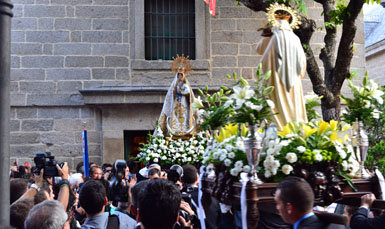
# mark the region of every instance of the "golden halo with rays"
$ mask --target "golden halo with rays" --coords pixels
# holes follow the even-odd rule
[[[267,13],[266,13],[268,21],[273,25],[271,26],[275,26],[279,27],[280,25],[277,21],[276,17],[277,13],[275,12],[280,11],[284,11],[288,13],[291,17],[292,21],[291,20],[290,27],[293,29],[298,29],[300,24],[301,24],[300,17],[296,11],[290,7],[283,4],[282,4],[274,3],[276,4],[271,4],[269,8],[267,8]]]
[[[190,61],[188,58],[188,55],[186,58],[183,53],[180,57],[178,53],[176,57],[173,57],[173,61],[171,65],[171,70],[175,73],[182,73],[186,76],[189,75],[190,72],[192,68]]]

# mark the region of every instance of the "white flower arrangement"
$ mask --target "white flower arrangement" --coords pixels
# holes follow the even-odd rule
[[[247,173],[251,171],[251,167],[248,165],[246,155],[244,149],[244,143],[242,138],[238,136],[238,126],[230,124],[221,129],[221,133],[214,138],[216,139],[212,139],[211,145],[207,147],[205,152],[203,155],[203,159],[202,163],[205,165],[213,164],[216,165],[223,165],[227,168],[231,175],[235,177],[239,177],[240,173],[245,172]]]
[[[292,122],[287,125],[275,136],[267,136],[264,140],[264,147],[263,151],[266,156],[260,164],[261,168],[260,172],[269,180],[278,181],[292,173],[297,163],[310,166],[319,163],[334,163],[339,174],[346,175],[352,177],[356,174],[359,169],[359,164],[354,155],[350,137],[344,133],[350,128],[350,124],[342,127],[342,131],[339,130],[339,123],[333,120],[329,123],[322,121],[305,124]]]
[[[165,137],[158,127],[157,135],[150,135],[150,140],[148,144],[144,144],[140,151],[142,151],[138,154],[137,159],[142,162],[151,162],[158,163],[162,165],[167,165],[178,164],[182,165],[187,164],[200,164],[207,145],[207,138],[205,134],[201,132],[197,134],[197,135],[185,140],[180,139],[174,140],[171,137],[167,139]]]
[[[244,78],[240,77],[236,84],[233,88],[233,93],[229,97],[229,99],[225,102],[224,107],[234,109],[234,113],[231,121],[238,123],[252,123],[256,124],[260,123],[265,120],[270,120],[273,115],[272,109],[274,109],[275,105],[273,101],[269,100],[268,97],[273,91],[274,87],[270,86],[266,83],[269,77],[270,77],[270,73],[263,75],[260,74],[261,69],[261,65],[259,65],[256,77],[255,86],[251,87],[247,81]]]
[[[381,114],[380,110],[382,110],[383,106],[383,100],[384,92],[378,84],[372,80],[368,80],[368,75],[366,74],[360,86],[354,85],[353,81],[349,79],[349,86],[353,93],[353,98],[349,98],[341,96],[343,104],[346,104],[346,110],[342,111],[342,116],[345,121],[351,124],[357,120],[359,121],[363,121],[365,126],[374,121],[379,119]]]

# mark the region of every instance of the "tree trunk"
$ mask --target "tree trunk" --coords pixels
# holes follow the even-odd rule
[[[331,120],[336,120],[340,121],[340,116],[339,116],[341,108],[340,102],[340,98],[337,96],[334,97],[334,102],[330,103],[328,102],[330,101],[323,101],[323,98],[321,101],[322,116],[324,120],[328,122]]]

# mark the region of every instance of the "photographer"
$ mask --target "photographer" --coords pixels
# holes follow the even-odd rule
[[[101,167],[97,165],[93,165],[95,166],[90,167],[90,178],[92,179],[101,180],[103,176],[103,171]]]
[[[179,165],[175,165],[171,166],[169,171],[167,175],[169,181],[170,181],[175,184],[177,188],[181,191],[182,200],[181,202],[179,215],[181,219],[177,225],[176,224],[175,228],[181,228],[181,225],[187,224],[190,225],[195,225],[195,228],[199,228],[200,223],[195,213],[191,208],[192,202],[192,198],[191,194],[182,191],[183,187],[182,180],[184,176],[184,172],[183,168]]]
[[[47,169],[50,171],[50,174],[56,174],[60,175],[62,180],[59,184],[59,192],[57,200],[62,203],[64,209],[66,210],[68,205],[70,189],[68,179],[69,175],[69,171],[67,162],[65,162],[61,168],[58,164],[53,165],[51,165],[56,167],[57,173],[53,173],[54,169],[52,167]],[[39,176],[35,175],[35,183],[31,185],[31,186],[26,193],[17,200],[16,202],[21,200],[23,199],[32,198],[39,192],[43,185],[43,182],[44,178],[48,178],[43,168],[41,168],[39,172]],[[46,169],[47,167],[42,166]]]
[[[180,214],[180,210],[181,208],[191,213],[192,211],[187,204],[181,202],[181,193],[174,183],[163,179],[155,179],[148,181],[148,184],[145,184],[139,196],[138,203],[138,222],[142,222],[141,228],[150,229],[159,229],[182,228],[191,228],[191,223],[188,223]],[[177,226],[175,222],[179,219],[180,224],[183,226]]]
[[[126,215],[116,211],[114,211],[111,216],[108,212],[105,212],[105,208],[108,203],[108,201],[104,187],[100,181],[91,179],[85,183],[80,191],[79,198],[79,202],[81,207],[85,210],[87,217],[85,222],[82,227],[86,229],[89,228],[105,228],[109,225],[114,224],[115,228],[135,228],[136,222],[132,219]]]
[[[111,180],[113,173],[112,175],[112,170],[113,166],[110,164],[106,163],[102,165],[103,174],[104,180],[110,181]]]
[[[114,165],[114,175],[110,183],[109,200],[112,201],[114,206],[119,206],[115,210],[126,214],[129,215],[130,199],[131,201],[130,192],[130,187],[134,185],[134,179],[131,179],[131,183],[130,181],[126,179],[127,167],[128,169],[126,162],[123,160],[117,160]]]

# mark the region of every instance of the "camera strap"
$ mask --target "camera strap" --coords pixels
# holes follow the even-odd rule
[[[119,229],[120,224],[118,215],[113,214],[109,214],[108,221],[106,229]]]

